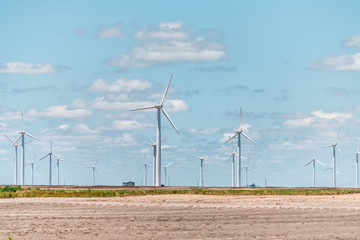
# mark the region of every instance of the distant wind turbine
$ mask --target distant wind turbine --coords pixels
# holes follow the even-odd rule
[[[147,186],[147,169],[148,167],[152,167],[152,166],[146,163],[146,154],[144,154],[145,162],[140,168],[140,169],[143,168],[144,168],[144,180],[145,178],[144,182],[144,186]]]
[[[334,167],[332,166],[323,170],[324,171],[331,170],[331,171],[333,175],[334,170]],[[340,174],[340,172],[336,170],[335,169],[335,174]],[[334,179],[334,177],[331,178]]]
[[[340,129],[339,129],[337,138],[335,144],[330,145],[326,146],[324,146],[324,148],[331,147],[333,148],[333,155],[332,168],[331,166],[332,172],[332,187],[336,187],[336,149],[343,157],[343,155],[340,150],[338,146],[338,140],[340,132]]]
[[[167,176],[167,170],[166,172],[167,168],[168,167],[174,163],[172,162],[164,166],[164,186],[167,186],[166,182]]]
[[[240,187],[241,185],[241,135],[243,136],[251,142],[256,145],[256,144],[251,138],[246,135],[242,128],[242,110],[240,107],[240,125],[239,130],[235,132],[235,135],[234,135],[225,142],[226,143],[233,139],[233,138],[238,137],[238,152],[237,157],[238,155],[237,164],[237,187]]]
[[[156,186],[156,144],[153,140],[146,136],[145,137],[152,143],[153,151],[153,186]],[[165,136],[161,141],[161,142],[165,140],[166,138]]]
[[[98,162],[98,160],[96,160],[95,164],[93,166],[89,167],[86,168],[92,168],[92,185],[95,186],[95,172],[98,173],[96,170],[96,166]]]
[[[155,185],[157,186],[161,186],[161,112],[163,113],[177,133],[180,135],[180,134],[171,120],[169,116],[163,107],[163,104],[165,100],[171,81],[173,75],[171,75],[170,79],[167,86],[160,103],[154,106],[145,107],[141,108],[133,109],[131,111],[143,110],[152,109],[157,109],[157,129],[156,150],[156,165],[153,167],[156,168],[156,180]]]
[[[40,140],[34,136],[33,136],[27,132],[25,130],[24,120],[22,111],[21,109],[22,125],[22,131],[19,131],[20,136],[14,141],[16,142],[21,138],[22,153],[21,164],[21,185],[24,185],[25,173],[25,135],[26,135],[36,140],[41,142],[41,140]],[[16,145],[14,144],[13,144],[14,146]]]
[[[60,185],[60,176],[59,178],[60,172],[60,161],[66,161],[62,159],[56,157],[56,161],[57,173],[57,185]]]
[[[14,185],[15,185],[19,184],[17,183],[18,175],[18,167],[17,152],[18,152],[17,150],[18,146],[21,146],[21,144],[18,144],[7,136],[7,135],[4,134],[4,135],[12,144],[13,147],[14,145],[14,152],[15,150],[14,155]],[[33,140],[29,140],[25,142],[25,144],[31,141]]]
[[[31,177],[31,185],[34,185],[34,166],[37,170],[38,169],[35,163],[36,155],[35,153],[34,155],[34,159],[32,163],[31,163],[25,165],[31,165],[32,172]]]
[[[311,163],[313,163],[313,187],[315,187],[315,168],[316,162],[324,166],[326,166],[326,165],[322,163],[322,162],[315,158],[315,155],[314,158],[305,165],[306,166],[307,166]]]
[[[52,185],[52,156],[56,157],[54,158],[59,158],[55,156],[52,152],[52,140],[50,143],[50,152],[44,156],[39,160],[41,160],[47,157],[48,155],[49,157],[49,185]]]
[[[247,164],[244,168],[245,170],[245,186],[248,187],[248,172],[253,173],[251,174],[255,174],[248,168]]]
[[[207,152],[203,155],[205,156],[200,157],[198,156],[194,156],[200,160],[200,187],[203,187],[204,182],[203,179],[203,161],[205,160],[207,153]]]
[[[358,149],[358,145],[357,148],[357,150],[355,154],[355,157],[353,161],[354,162],[356,163],[356,188],[357,188],[360,186],[358,185],[359,179],[358,180],[359,177],[358,173],[359,169],[359,165],[358,167],[359,163],[359,154],[360,154]]]
[[[235,187],[235,156],[236,154],[234,150],[231,154],[230,158],[227,160],[227,164],[231,159],[232,161],[232,187]]]

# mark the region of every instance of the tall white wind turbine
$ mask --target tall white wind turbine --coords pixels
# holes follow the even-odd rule
[[[334,170],[334,167],[332,166],[323,170],[324,171],[331,170],[332,174],[333,174]],[[340,172],[336,170],[335,169],[335,174],[340,174]],[[334,179],[332,176],[332,181]]]
[[[338,146],[338,140],[340,132],[340,129],[339,129],[337,138],[335,144],[329,145],[328,146],[324,146],[324,148],[331,147],[333,148],[333,155],[332,168],[331,166],[332,172],[332,187],[336,187],[336,149],[343,157],[343,155],[340,150]]]
[[[20,136],[14,141],[16,142],[21,138],[22,153],[21,164],[21,185],[24,185],[25,173],[25,135],[26,135],[36,140],[41,142],[41,140],[40,140],[34,136],[33,136],[27,132],[25,130],[24,120],[22,111],[21,109],[22,125],[22,131],[19,131]]]
[[[251,138],[246,135],[242,128],[242,110],[240,107],[240,125],[239,130],[235,132],[235,135],[234,135],[225,142],[226,143],[233,139],[233,138],[238,137],[238,150],[237,157],[238,155],[237,162],[237,187],[240,187],[241,185],[241,135],[243,136],[251,142],[256,145],[257,145]]]
[[[60,172],[60,161],[66,161],[62,159],[56,157],[56,161],[57,173],[57,185],[60,185],[60,176],[59,178]]]
[[[311,163],[313,163],[313,187],[315,187],[315,168],[316,162],[324,166],[327,166],[320,161],[314,157],[311,161],[310,161],[304,166],[307,166]]]
[[[52,185],[52,157],[55,156],[53,157],[57,158],[52,152],[52,140],[50,143],[50,152],[44,156],[39,160],[41,160],[47,157],[48,155],[49,157],[49,185]]]
[[[153,140],[146,136],[145,137],[151,142],[153,149],[153,186],[156,186],[156,144]],[[165,140],[166,138],[165,136],[161,141],[161,142]]]
[[[360,187],[359,186],[358,184],[359,180],[359,173],[358,175],[359,167],[359,154],[360,154],[358,149],[358,145],[357,147],[357,150],[355,154],[355,159],[354,157],[353,163],[355,160],[356,166],[356,188]]]
[[[18,167],[17,152],[18,152],[17,150],[18,146],[21,146],[21,144],[18,144],[7,136],[7,135],[4,134],[4,135],[12,144],[13,147],[14,145],[14,152],[15,150],[14,155],[14,185],[15,185],[19,184],[17,183],[18,177]],[[29,140],[25,142],[25,144],[31,141],[33,140]]]
[[[167,86],[160,103],[154,106],[145,107],[141,108],[133,109],[131,111],[143,110],[152,109],[157,109],[157,129],[156,150],[156,165],[153,167],[156,168],[156,180],[155,185],[157,186],[161,186],[161,112],[162,112],[171,124],[177,133],[180,135],[180,134],[171,120],[169,116],[163,107],[163,104],[165,100],[171,81],[173,75],[171,75],[170,79]]]
[[[200,187],[203,187],[204,182],[203,179],[203,163],[206,157],[207,153],[207,152],[203,155],[205,156],[200,157],[198,156],[194,156],[200,160]]]
[[[164,166],[164,186],[167,186],[166,182],[167,178],[167,170],[166,172],[167,168],[168,167],[174,163],[172,162]]]
[[[95,186],[95,172],[98,173],[96,170],[96,166],[98,162],[98,160],[96,160],[95,164],[93,166],[89,167],[86,168],[92,168],[92,185]]]
[[[144,153],[145,163],[140,167],[141,168],[139,169],[144,168],[144,180],[145,178],[144,182],[144,186],[147,186],[147,169],[148,167],[152,167],[151,165],[147,164],[146,160],[146,156]]]

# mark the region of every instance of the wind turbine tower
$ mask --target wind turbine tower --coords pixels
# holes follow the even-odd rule
[[[242,110],[240,107],[240,125],[239,130],[235,132],[235,135],[234,135],[225,142],[226,143],[233,139],[233,138],[238,137],[238,150],[237,157],[238,155],[237,162],[237,187],[240,187],[241,185],[241,136],[243,136],[251,142],[256,145],[256,144],[251,138],[246,135],[242,128]]]
[[[59,168],[60,170],[60,161],[65,161],[65,160],[58,158],[56,160],[57,174],[57,185],[60,185],[60,176],[59,178],[60,173]]]
[[[156,144],[153,140],[146,136],[145,137],[151,142],[153,149],[153,186],[156,186]],[[166,138],[165,136],[161,141],[161,142],[165,140]]]
[[[86,168],[92,168],[92,185],[95,186],[95,172],[98,173],[96,170],[96,166],[98,162],[98,160],[96,160],[95,164],[93,166],[89,167]]]
[[[314,157],[311,161],[310,161],[304,166],[307,166],[311,163],[313,163],[313,187],[315,187],[315,168],[316,162],[324,166],[326,165],[324,164]]]
[[[174,163],[172,162],[164,166],[164,186],[167,186],[166,182],[167,178],[167,170],[166,172],[167,168],[168,167]]]
[[[331,147],[333,148],[333,158],[331,170],[332,170],[332,187],[336,187],[336,156],[336,149],[343,157],[343,155],[340,150],[338,146],[338,140],[340,132],[340,130],[339,128],[338,135],[338,136],[336,140],[335,144],[330,145],[326,146],[324,146],[324,148]]]
[[[249,166],[246,166],[244,167],[245,171],[245,186],[248,187],[248,172],[252,173],[253,175],[253,172],[247,167]]]
[[[203,155],[205,156],[200,157],[198,156],[194,156],[200,160],[200,187],[203,187],[204,182],[203,179],[203,161],[205,160],[207,153],[207,152]]]
[[[44,156],[39,160],[41,160],[47,157],[48,155],[49,157],[49,185],[52,185],[52,156],[56,157],[54,158],[59,158],[55,156],[52,152],[52,140],[50,143],[50,152]]]
[[[358,149],[358,145],[357,148],[357,150],[355,154],[355,159],[354,157],[353,163],[355,160],[356,164],[356,188],[360,187],[359,186],[358,184],[359,180],[358,177],[359,177],[358,173],[359,169],[359,154],[360,154]]]
[[[231,159],[232,161],[232,187],[235,187],[235,156],[236,154],[234,150],[233,152],[232,152],[230,157],[227,161],[228,163]]]
[[[34,156],[34,159],[32,163],[26,164],[27,165],[31,165],[32,172],[31,177],[31,185],[34,185],[34,167],[37,168],[36,164],[35,166],[36,153]]]
[[[41,142],[39,139],[34,136],[33,136],[27,132],[25,130],[24,120],[22,111],[21,110],[22,124],[22,131],[19,131],[20,136],[14,141],[16,142],[21,138],[22,153],[21,164],[21,185],[24,185],[25,173],[25,135],[26,135],[40,142]]]
[[[152,109],[156,109],[157,111],[157,129],[156,150],[156,165],[153,167],[156,168],[156,178],[155,185],[157,186],[161,186],[161,112],[163,113],[177,133],[180,135],[180,134],[171,120],[165,109],[163,108],[163,104],[165,100],[171,81],[173,75],[171,75],[170,79],[167,86],[162,98],[162,99],[158,105],[134,109],[130,110],[133,111],[143,110]]]
[[[145,178],[144,182],[144,186],[147,186],[147,168],[152,166],[146,163],[146,154],[144,154],[145,162],[140,168],[140,169],[143,168],[144,168],[144,180]]]

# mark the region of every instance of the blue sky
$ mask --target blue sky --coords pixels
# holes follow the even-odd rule
[[[0,7],[0,132],[15,139],[21,127],[20,108],[24,111],[26,130],[43,141],[29,143],[26,150],[27,164],[35,158],[39,171],[35,171],[35,184],[48,184],[48,160],[37,161],[49,152],[52,139],[54,153],[64,159],[60,172],[61,183],[83,185],[91,185],[91,170],[87,168],[99,159],[96,184],[121,185],[123,181],[132,180],[138,185],[144,181],[144,171],[139,169],[144,162],[144,153],[148,163],[152,164],[152,148],[145,136],[155,139],[156,111],[129,112],[129,109],[155,104],[159,102],[171,74],[174,74],[168,96],[164,106],[182,135],[178,136],[166,119],[162,117],[163,135],[168,137],[163,144],[162,159],[164,163],[174,162],[167,171],[172,186],[198,185],[200,162],[194,156],[210,151],[205,161],[204,186],[231,186],[231,164],[226,164],[234,144],[222,144],[239,126],[239,107],[243,109],[243,129],[259,146],[243,141],[243,154],[250,159],[248,165],[254,174],[249,176],[249,182],[264,186],[265,177],[269,186],[312,186],[312,168],[303,166],[315,156],[330,168],[332,151],[321,146],[334,144],[340,127],[339,146],[345,158],[338,157],[338,186],[355,186],[355,166],[352,162],[360,136],[360,105],[359,101],[360,53],[359,2],[352,1],[124,1],[1,1]],[[4,136],[0,141],[0,184],[13,184],[13,150],[9,141]],[[318,167],[317,184],[321,186],[331,186],[331,174]],[[30,183],[30,167],[26,166],[26,183]],[[56,178],[56,169],[53,168],[53,183]],[[149,169],[148,182],[152,181]]]

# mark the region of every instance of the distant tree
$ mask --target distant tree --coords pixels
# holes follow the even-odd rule
[[[257,187],[256,186],[254,182],[253,184],[249,185],[249,187],[253,188]]]

